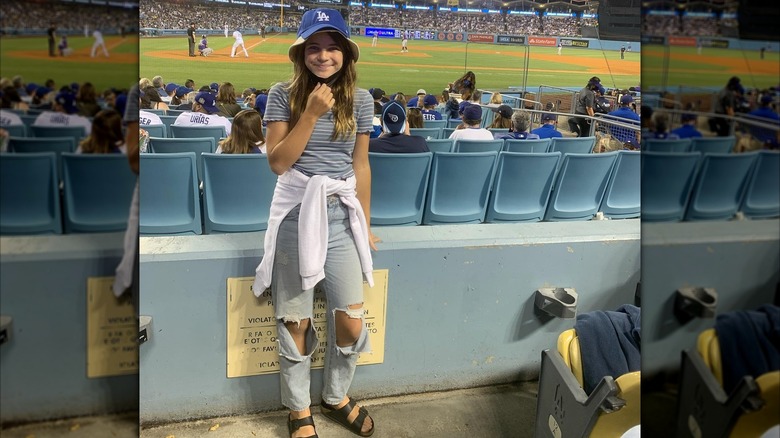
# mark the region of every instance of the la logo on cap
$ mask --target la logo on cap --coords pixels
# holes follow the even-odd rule
[[[319,22],[325,21],[329,21],[329,17],[325,12],[321,11],[317,11],[317,21],[321,21]]]

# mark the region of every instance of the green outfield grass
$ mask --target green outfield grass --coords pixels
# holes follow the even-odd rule
[[[762,88],[777,86],[780,79],[780,54],[773,52],[766,52],[765,59],[761,60],[758,51],[746,51],[726,49],[703,48],[700,56],[695,47],[668,47],[668,55],[664,46],[646,45],[643,48],[642,71],[642,84],[644,88],[661,86],[665,84],[667,88],[682,87],[723,87],[731,76],[739,76],[745,86]],[[668,56],[668,73],[664,79],[664,59]]]
[[[48,79],[53,79],[59,85],[75,82],[82,83],[88,81],[93,83],[99,91],[109,88],[129,88],[138,78],[138,39],[135,35],[122,39],[118,36],[103,36],[110,55],[109,58],[102,57],[90,58],[89,53],[94,41],[92,37],[74,36],[68,38],[69,46],[74,49],[74,54],[67,58],[57,57],[52,58],[48,56],[48,45],[46,37],[26,37],[20,38],[0,37],[0,76],[10,78],[16,75],[21,75],[25,82],[42,84]]]
[[[371,47],[371,38],[355,37],[361,49],[361,57],[358,63],[359,85],[364,88],[380,87],[390,94],[399,91],[413,95],[419,87],[437,93],[469,69],[476,73],[478,87],[484,89],[504,89],[511,86],[522,86],[525,47],[487,44],[429,41],[409,41],[409,53],[400,53],[400,40],[379,40],[379,47]],[[249,87],[266,88],[291,76],[292,66],[286,54],[293,39],[293,35],[272,35],[264,42],[257,36],[244,37],[250,56],[247,60],[241,51],[235,59],[228,56],[234,39],[212,34],[209,38],[209,45],[216,53],[207,59],[187,57],[187,37],[142,38],[140,42],[140,76],[150,78],[159,74],[168,82],[182,83],[190,77],[199,85],[215,82],[229,81],[239,90]],[[607,52],[608,65],[602,51],[567,48],[562,56],[556,56],[556,48],[530,47],[530,58],[527,85],[530,92],[542,84],[563,87],[581,87],[592,75],[599,75],[608,86],[628,87],[638,85],[640,80],[639,53],[627,53],[626,60],[619,60],[619,52]]]

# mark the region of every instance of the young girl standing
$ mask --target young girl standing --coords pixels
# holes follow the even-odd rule
[[[269,165],[279,176],[272,204],[264,246],[264,256],[256,271],[253,292],[259,297],[270,284],[272,289],[279,342],[281,395],[283,404],[289,408],[288,429],[291,437],[316,437],[310,406],[310,370],[312,353],[317,350],[318,342],[312,321],[314,286],[322,279],[328,305],[328,346],[326,353],[321,407],[322,414],[361,436],[370,436],[374,430],[373,420],[347,396],[359,354],[371,350],[363,318],[363,279],[373,285],[371,253],[376,241],[369,228],[371,178],[368,156],[369,135],[372,130],[373,100],[367,90],[356,88],[356,64],[360,49],[349,37],[348,27],[339,13],[330,9],[314,9],[304,13],[297,36],[288,53],[295,69],[290,82],[275,85],[269,92],[265,115],[267,123],[266,142]]]

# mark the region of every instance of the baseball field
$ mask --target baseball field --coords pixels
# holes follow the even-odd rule
[[[64,57],[60,56],[52,57],[48,56],[48,45],[46,37],[8,37],[4,36],[0,38],[0,76],[10,78],[16,75],[21,75],[25,82],[42,84],[48,79],[54,79],[58,86],[75,82],[81,83],[89,81],[100,91],[111,87],[126,89],[138,80],[138,37],[134,35],[124,37],[108,35],[104,37],[105,44],[109,52],[109,57],[103,56],[99,48],[96,57],[92,58],[90,54],[94,39],[81,35],[68,37],[69,47],[74,50],[71,55]]]
[[[522,86],[526,47],[505,45],[413,40],[409,41],[409,53],[400,53],[400,40],[380,39],[376,48],[371,46],[371,37],[354,37],[362,52],[358,65],[358,86],[365,88],[380,87],[388,93],[401,92],[413,95],[420,87],[436,94],[468,70],[474,71],[480,89],[504,89],[511,86]],[[293,71],[286,51],[294,40],[294,35],[272,35],[263,40],[258,36],[246,36],[244,40],[249,54],[249,59],[239,50],[235,58],[229,57],[234,38],[221,35],[208,36],[209,45],[215,52],[209,57],[188,57],[186,37],[141,38],[140,43],[140,76],[150,78],[159,74],[168,82],[182,83],[190,77],[199,85],[215,82],[229,81],[239,90],[249,87],[268,88],[274,83],[288,79]],[[558,57],[556,47],[528,47],[529,53],[527,84],[529,92],[541,85],[564,87],[580,87],[592,76],[599,75],[606,86],[625,88],[640,84],[640,54],[635,52],[628,53],[622,61],[619,52],[568,48]]]
[[[722,88],[731,76],[739,76],[744,86],[752,88],[765,88],[778,85],[780,78],[780,53],[766,51],[764,59],[760,59],[759,51],[746,51],[731,49],[703,48],[700,55],[695,47],[672,46],[668,47],[644,44],[642,50],[642,87],[685,87]]]

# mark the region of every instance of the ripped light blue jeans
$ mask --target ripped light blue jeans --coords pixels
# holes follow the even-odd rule
[[[282,403],[291,410],[298,411],[306,409],[311,405],[310,390],[311,355],[318,349],[318,343],[313,322],[314,289],[302,290],[299,271],[298,220],[300,206],[293,209],[280,225],[273,269],[272,294],[277,324],[280,359],[281,393]],[[329,196],[327,200],[328,210],[328,247],[325,265],[324,289],[327,302],[327,348],[325,353],[323,399],[328,404],[337,405],[345,398],[353,378],[359,353],[371,351],[368,336],[364,323],[357,341],[354,345],[339,347],[336,342],[335,311],[344,311],[351,318],[363,318],[363,308],[352,310],[347,306],[363,303],[363,277],[356,247],[349,224],[348,210],[336,196]],[[305,339],[305,352],[302,356],[286,327],[284,322],[299,322],[307,318],[311,320]]]

